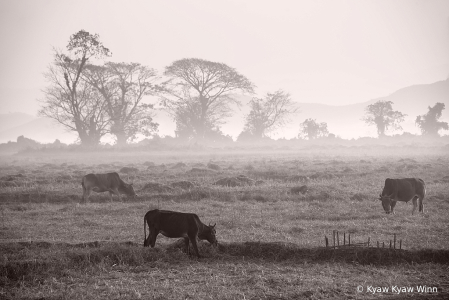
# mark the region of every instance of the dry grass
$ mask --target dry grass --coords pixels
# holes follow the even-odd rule
[[[446,179],[449,165],[449,155],[438,149],[417,149],[411,152],[399,148],[382,150],[351,149],[337,153],[330,150],[265,153],[180,153],[94,153],[29,156],[0,157],[0,218],[0,298],[15,299],[251,299],[387,298],[395,294],[356,293],[356,286],[409,286],[424,285],[438,287],[438,298],[448,292],[449,238],[449,186]],[[217,223],[218,249],[201,242],[199,251],[205,257],[199,260],[169,246],[175,241],[159,236],[154,249],[143,248],[143,217],[148,209],[157,208],[197,213],[204,223]],[[417,176],[428,184],[424,215],[411,216],[411,204],[398,203],[395,216],[385,215],[377,198],[387,177],[393,178]],[[109,195],[93,194],[88,204],[81,205],[81,178],[85,173],[117,171],[124,167],[137,169],[130,174],[120,174],[125,181],[133,182],[139,198],[109,201]],[[394,233],[403,241],[403,252],[386,249],[324,250],[324,235],[331,236],[333,230],[350,232],[352,241],[388,242]],[[241,174],[261,184],[230,187],[213,184],[223,178],[238,178]],[[183,181],[192,183],[191,188],[143,189],[150,181],[166,186]],[[307,191],[303,194],[290,191],[307,183]],[[203,167],[212,161],[219,167],[214,170]]]

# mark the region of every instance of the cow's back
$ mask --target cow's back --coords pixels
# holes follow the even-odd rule
[[[198,228],[197,224],[195,220],[195,214],[188,213],[184,213],[161,210],[154,210],[147,212],[145,217],[147,220],[149,228],[150,227],[156,228],[162,232],[165,236],[170,237],[175,237],[186,236],[190,232],[198,232]]]
[[[412,200],[412,198],[416,195],[422,196],[423,197],[425,193],[425,184],[423,180],[418,178],[405,178],[401,179],[396,179],[397,191],[397,196],[398,200],[403,201],[407,201]]]

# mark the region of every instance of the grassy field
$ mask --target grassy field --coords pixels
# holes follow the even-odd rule
[[[253,151],[238,150],[182,153],[174,152],[147,153],[114,151],[98,153],[43,153],[0,157],[0,298],[13,299],[328,299],[395,299],[423,297],[427,299],[446,299],[449,291],[449,153],[443,148],[374,147],[370,149],[358,147],[339,149],[324,148],[307,150]],[[216,223],[219,244],[216,248],[200,241],[201,260],[190,256],[173,246],[176,240],[158,236],[155,249],[143,248],[143,215],[154,208],[196,213],[204,223]],[[420,177],[427,183],[427,195],[424,201],[425,213],[411,216],[412,203],[397,203],[395,215],[386,215],[377,199],[387,177],[393,178]],[[81,178],[88,173],[118,172],[124,167],[137,168],[137,172],[119,173],[126,182],[133,182],[138,195],[136,199],[109,200],[108,194],[93,194],[87,204],[80,204],[82,195]],[[333,230],[351,235],[351,243],[370,241],[372,247],[343,250],[324,249],[326,236],[332,241]],[[388,244],[395,233],[404,250],[377,249],[377,242]],[[417,292],[417,286],[436,288],[437,292]],[[402,287],[414,287],[414,292],[398,293]],[[388,292],[377,292],[376,287],[389,288]],[[221,186],[217,181],[237,186]]]

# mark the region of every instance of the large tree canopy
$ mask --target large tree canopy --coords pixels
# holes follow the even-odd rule
[[[372,125],[376,125],[379,138],[385,136],[385,132],[390,128],[397,130],[401,130],[402,128],[399,123],[403,122],[406,115],[398,111],[393,111],[392,104],[394,103],[391,101],[384,101],[380,100],[366,107],[366,114],[363,119],[367,124]]]
[[[79,81],[76,85],[76,93],[72,94],[66,83],[65,78],[73,76],[77,71],[77,65],[64,62],[60,63],[55,62],[44,75],[50,85],[43,90],[44,94],[41,107],[39,111],[39,115],[51,118],[69,130],[77,132],[82,145],[87,146],[93,146],[98,144],[102,136],[107,133],[108,119],[105,113],[105,102],[100,94],[88,84],[83,81]],[[63,77],[62,78],[61,74],[71,74]],[[55,56],[60,59],[60,55]]]
[[[264,138],[268,132],[271,132],[279,128],[289,122],[289,116],[297,112],[298,108],[291,99],[289,94],[281,90],[279,90],[273,93],[267,93],[264,99],[255,97],[250,102],[251,111],[247,116],[244,131],[249,132],[253,138]]]
[[[91,57],[95,57],[99,58],[110,55],[110,51],[102,45],[97,34],[93,35],[83,30],[71,36],[68,46],[67,45],[68,55],[54,49],[55,60],[44,75],[49,84],[44,90],[45,97],[41,101],[42,105],[39,111],[39,115],[51,118],[64,126],[69,130],[76,131],[78,134],[82,145],[92,146],[98,144],[101,137],[106,131],[107,122],[104,115],[104,102],[101,96],[88,84],[81,79],[81,75],[85,68],[88,61]]]
[[[254,89],[254,85],[244,76],[240,74],[234,69],[224,64],[195,58],[178,60],[166,67],[164,74],[170,78],[164,85],[164,94],[162,97],[162,103],[176,121],[181,119],[188,120],[195,120],[195,124],[190,124],[195,130],[196,137],[205,138],[206,132],[211,128],[218,127],[223,120],[230,115],[231,109],[231,103],[239,103],[236,99],[232,97],[231,93],[244,92],[253,93]],[[196,114],[195,118],[191,115],[184,118],[179,118],[183,113],[190,114],[193,112]]]
[[[444,122],[438,121],[442,116],[442,112],[445,108],[445,103],[437,103],[432,107],[429,106],[427,114],[423,115],[417,116],[415,123],[420,128],[423,135],[432,136],[439,136],[439,130],[449,130],[448,122]]]
[[[133,140],[138,133],[149,136],[156,132],[158,124],[153,121],[154,113],[152,104],[142,102],[145,96],[156,94],[157,87],[154,83],[157,78],[156,71],[138,63],[115,63],[109,62],[102,66],[88,65],[83,76],[87,82],[93,86],[103,97],[105,102],[105,110],[108,116],[110,123],[110,127],[109,132],[117,137],[117,145],[125,145],[129,140]]]

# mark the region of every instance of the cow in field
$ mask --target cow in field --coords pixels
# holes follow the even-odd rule
[[[193,246],[193,248],[198,258],[200,258],[197,246],[197,237],[201,240],[206,240],[213,245],[217,245],[215,225],[206,225],[202,223],[197,215],[192,213],[183,213],[156,209],[154,210],[148,211],[144,217],[144,247],[152,246],[152,249],[155,245],[156,239],[159,233],[161,233],[165,236],[171,238],[184,238],[186,248],[188,251],[189,241]],[[147,224],[149,228],[149,236],[146,235],[146,228]]]
[[[83,195],[83,202],[87,201],[92,191],[99,193],[104,192],[109,192],[111,202],[112,200],[112,195],[116,194],[121,202],[121,193],[131,197],[135,197],[136,195],[132,184],[128,184],[123,181],[116,172],[112,173],[100,174],[89,174],[85,175],[82,179]]]
[[[417,207],[417,200],[419,200],[419,212],[423,212],[423,200],[425,196],[426,190],[425,184],[423,180],[418,178],[413,178],[393,179],[387,178],[382,192],[379,198],[382,202],[382,206],[387,214],[394,213],[394,208],[397,201],[401,201],[406,202],[413,200],[413,209],[412,213],[413,215]]]

